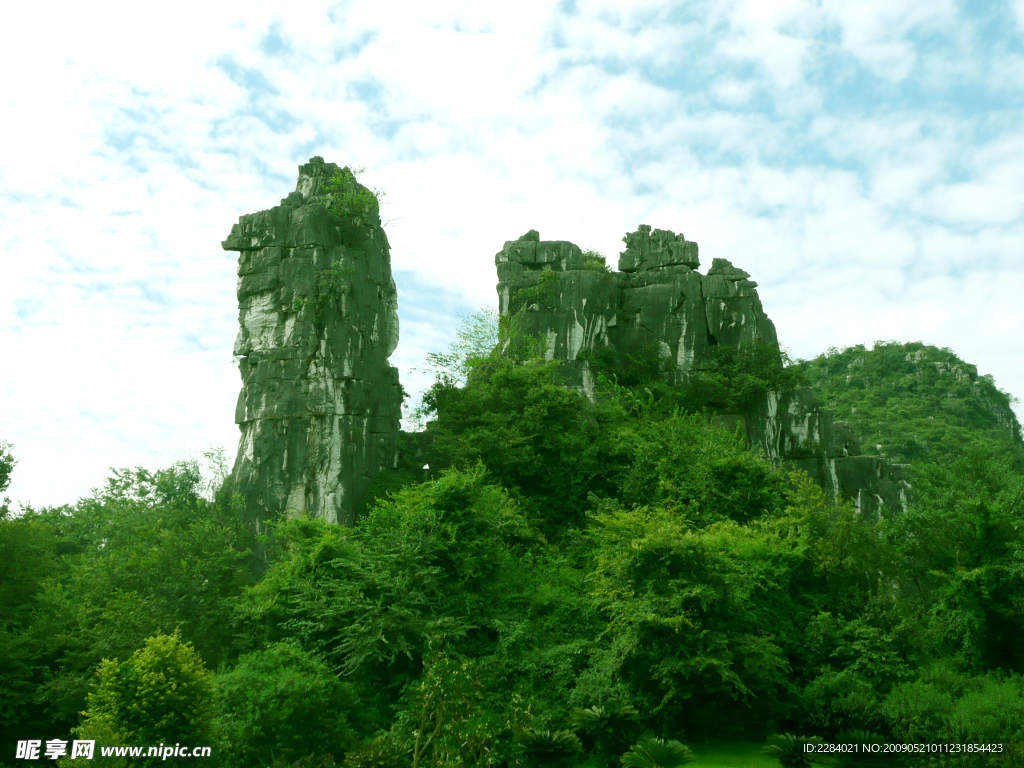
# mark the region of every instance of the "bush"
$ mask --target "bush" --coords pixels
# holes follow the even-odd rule
[[[595,250],[588,249],[583,251],[583,269],[603,274],[607,274],[611,272],[604,255]]]
[[[356,176],[365,169],[359,168],[353,170],[345,166],[325,183],[323,189],[325,207],[332,213],[340,217],[353,219],[356,224],[361,224],[379,215],[380,198],[386,193],[382,190],[366,188],[357,182]]]
[[[408,765],[405,751],[391,738],[383,736],[364,743],[355,749],[347,753],[344,764],[345,768],[404,768]]]
[[[846,724],[868,725],[877,721],[880,698],[874,687],[860,675],[848,669],[839,671],[827,670],[810,682],[804,689],[804,703],[809,715],[809,720],[816,725],[825,727]]]
[[[674,740],[667,741],[657,738],[650,738],[636,745],[621,758],[622,765],[628,768],[676,768],[695,761],[695,757],[692,752],[686,745]]]
[[[516,742],[518,750],[522,753],[527,766],[542,768],[557,768],[570,765],[576,756],[582,752],[582,744],[576,735],[568,731],[534,730],[530,729],[517,733]]]
[[[917,681],[896,686],[885,700],[882,709],[896,736],[907,742],[934,741],[961,742],[1000,742],[1013,738],[1024,738],[1024,680],[1019,676],[1002,676],[995,673],[971,677],[953,674],[943,667],[930,669]]]
[[[147,745],[182,743],[191,746],[211,744],[213,736],[213,711],[211,677],[195,649],[175,634],[159,635],[147,639],[144,646],[124,662],[106,659],[99,666],[95,688],[88,696],[88,705],[77,733],[80,738],[95,738],[100,734],[117,734],[124,744]]]
[[[622,753],[637,734],[639,727],[639,713],[634,707],[627,705],[607,705],[575,710],[570,719],[573,729],[583,734],[590,751],[606,764],[614,764],[616,757]]]
[[[293,644],[277,643],[264,650],[242,655],[233,670],[217,676],[214,682],[219,724],[230,744],[230,762],[241,766],[270,763],[275,759],[293,760],[310,755],[341,754],[352,735],[347,723],[347,713],[355,709],[356,701],[350,686],[339,681],[327,666]]]

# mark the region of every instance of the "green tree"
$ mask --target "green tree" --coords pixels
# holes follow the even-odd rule
[[[478,466],[469,471],[450,470],[435,480],[401,490],[371,510],[352,531],[311,519],[297,519],[278,526],[272,548],[277,558],[264,579],[247,593],[240,605],[239,623],[250,630],[248,641],[257,646],[290,638],[316,653],[355,685],[367,717],[359,725],[363,732],[388,729],[397,721],[405,723],[395,737],[412,751],[413,732],[448,728],[457,711],[473,711],[474,722],[491,723],[493,717],[513,718],[504,705],[520,696],[544,725],[565,716],[568,695],[586,662],[599,622],[585,595],[584,573],[531,527],[518,504]],[[417,692],[434,701],[451,699],[442,718]],[[469,696],[465,710],[454,706],[461,695]],[[446,649],[442,657],[430,654],[431,645]],[[478,711],[472,702],[495,702]],[[433,726],[415,724],[426,718]]]
[[[212,666],[228,660],[236,654],[231,602],[253,578],[246,532],[242,527],[237,501],[223,491],[214,502],[200,495],[203,478],[195,463],[182,463],[164,470],[116,470],[105,486],[71,507],[49,511],[39,517],[55,529],[58,561],[34,599],[33,622],[24,632],[40,647],[48,668],[45,683],[37,689],[37,699],[46,706],[55,721],[71,722],[82,709],[97,665],[103,658],[124,661],[150,636],[179,631]]]
[[[86,709],[76,733],[81,738],[102,738],[113,736],[119,743],[144,746],[184,744],[191,747],[211,745],[214,739],[214,716],[211,676],[198,653],[176,633],[169,635],[157,635],[146,640],[144,646],[123,663],[107,658],[100,664],[93,690],[89,694]],[[160,761],[152,758],[139,764]]]
[[[978,447],[943,465],[920,466],[915,473],[915,500],[908,512],[886,522],[885,528],[900,580],[906,585],[906,608],[919,613],[924,621],[923,636],[931,643],[930,652],[945,656],[956,656],[973,671],[999,668],[1024,672],[1024,653],[1018,640],[1024,630],[1024,476],[1016,473],[1010,456],[993,459]]]
[[[368,710],[382,713],[395,704],[405,686],[420,675],[428,641],[434,637],[454,644],[455,650],[479,655],[496,644],[497,621],[523,602],[528,583],[519,564],[520,551],[533,547],[537,539],[518,507],[502,489],[487,482],[482,468],[466,472],[451,471],[430,482],[406,488],[371,510],[352,531],[304,517],[279,525],[275,536],[278,558],[264,579],[246,594],[240,606],[239,621],[252,630],[250,643],[261,644],[293,638],[352,680]]]
[[[677,414],[667,417],[652,412],[651,417],[639,419],[635,424],[624,427],[619,434],[619,450],[629,456],[629,466],[621,474],[621,497],[626,504],[641,505],[665,504],[685,507],[687,516],[695,523],[701,525],[724,519],[747,522],[781,506],[785,495],[786,477],[775,471],[769,462],[749,452],[741,440],[710,423],[704,416]]]
[[[0,440],[0,494],[6,491],[10,484],[12,471],[17,462],[13,459],[12,446],[10,443]],[[5,516],[7,513],[7,506],[10,502],[9,498],[4,498],[0,507],[0,516]]]
[[[449,386],[464,386],[469,373],[473,368],[494,355],[499,342],[499,317],[496,310],[489,308],[483,308],[473,313],[459,316],[460,321],[456,330],[456,338],[444,353],[428,353],[425,368],[435,373],[439,381]]]
[[[30,510],[20,516],[0,515],[0,636],[0,738],[16,738],[16,733],[50,724],[44,707],[35,701],[35,694],[44,680],[46,656],[40,652],[40,641],[31,631],[36,599],[57,566],[55,531],[45,517]]]
[[[227,742],[228,763],[243,766],[272,763],[276,758],[291,761],[309,755],[343,754],[353,735],[347,718],[358,706],[351,685],[340,681],[327,666],[296,646],[279,642],[264,650],[242,655],[233,669],[217,675],[213,681],[218,723]]]
[[[695,729],[718,728],[727,720],[740,729],[747,718],[763,720],[775,715],[773,704],[786,686],[789,663],[784,650],[785,639],[795,633],[793,608],[787,588],[789,573],[801,556],[787,540],[725,520],[697,530],[683,516],[685,509],[658,507],[623,508],[609,503],[592,516],[597,544],[596,568],[589,578],[594,602],[609,619],[607,653],[617,675],[626,680],[641,702],[640,706],[667,727],[685,718]]]
[[[440,382],[424,396],[424,405],[436,414],[434,450],[442,465],[466,469],[480,461],[500,485],[520,494],[526,509],[549,532],[581,520],[588,493],[610,489],[609,466],[601,452],[604,443],[594,437],[603,427],[601,423],[587,417],[585,401],[577,392],[565,388],[558,362],[530,361],[520,364],[504,358],[491,358],[473,368],[465,388]]]
[[[413,768],[458,765],[482,767],[501,764],[503,755],[499,740],[507,725],[503,705],[491,701],[492,692],[487,684],[485,665],[476,660],[453,658],[447,651],[428,653],[423,676],[406,690],[403,714],[398,721],[408,733]]]

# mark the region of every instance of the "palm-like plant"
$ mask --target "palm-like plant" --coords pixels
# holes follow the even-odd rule
[[[649,738],[637,744],[620,759],[625,768],[676,768],[692,762],[696,759],[693,753],[686,745],[674,740],[665,740],[657,738]]]
[[[819,745],[824,743],[820,737],[795,736],[787,733],[785,734],[775,734],[769,737],[766,744],[762,750],[763,754],[776,757],[784,768],[808,768],[813,763],[819,763],[823,761],[820,753],[805,751],[805,745]]]
[[[588,748],[592,748],[599,761],[608,764],[614,764],[618,756],[628,748],[638,729],[639,712],[633,706],[612,704],[575,710],[570,717],[570,724],[573,729],[583,735]]]
[[[536,730],[528,729],[518,733],[515,740],[517,748],[525,755],[528,764],[547,767],[552,766],[564,766],[582,751],[582,745],[579,739],[574,733],[567,731]]]
[[[571,716],[570,723],[575,730],[580,730],[587,732],[610,730],[623,724],[636,722],[639,718],[639,713],[634,707],[627,705],[608,705],[575,710]]]

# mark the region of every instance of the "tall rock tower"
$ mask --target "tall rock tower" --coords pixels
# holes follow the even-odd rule
[[[233,472],[235,492],[242,494],[249,515],[259,528],[265,519],[309,513],[350,527],[368,486],[381,469],[393,465],[403,398],[397,370],[387,362],[398,341],[397,293],[391,270],[389,244],[381,226],[376,200],[346,171],[346,188],[331,199],[324,185],[343,169],[316,156],[300,167],[296,190],[271,209],[242,216],[222,245],[225,250],[239,251],[237,290],[240,328],[235,347],[243,383],[235,414],[242,434]],[[367,203],[336,214],[327,207],[341,195]]]

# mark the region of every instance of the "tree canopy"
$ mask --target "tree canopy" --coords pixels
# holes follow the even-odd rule
[[[595,361],[604,370],[594,402],[567,388],[558,362],[502,356],[487,316],[469,317],[454,348],[431,359],[439,378],[424,400],[431,472],[390,471],[353,529],[306,516],[277,520],[257,542],[229,483],[206,488],[195,464],[115,471],[103,487],[75,504],[0,517],[0,729],[7,738],[59,728],[119,741],[208,740],[224,765],[384,766],[684,765],[707,739],[770,740],[766,749],[786,765],[808,743],[849,738],[895,742],[999,742],[1005,749],[976,756],[982,765],[1019,765],[1024,747],[1024,478],[1008,396],[946,350],[894,344],[829,353],[803,364],[724,358],[708,366],[699,388],[662,386],[641,358]],[[913,460],[914,498],[903,514],[875,518],[826,497],[807,475],[748,450],[743,436],[719,428],[710,407],[741,404],[754,389],[796,383],[796,368],[827,402],[891,456]]]

